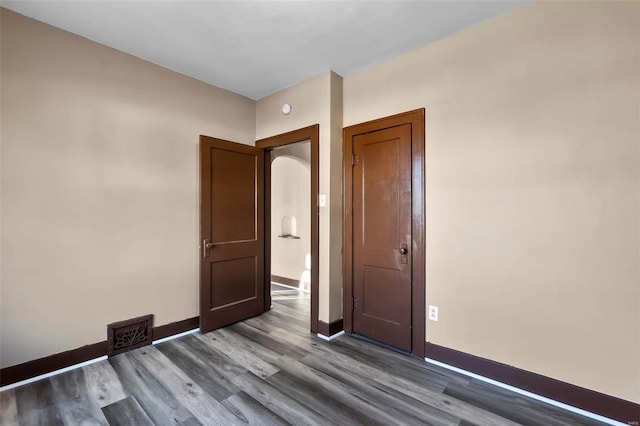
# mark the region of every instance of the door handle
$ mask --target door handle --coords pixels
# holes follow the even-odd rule
[[[401,244],[399,250],[400,256],[401,254],[401,259],[400,259],[402,264],[407,264],[408,262],[408,255],[407,257],[408,252],[408,248],[407,244]]]
[[[215,244],[213,243],[208,242],[207,239],[204,239],[202,244],[203,254],[203,258],[206,258],[208,255],[208,250],[214,247]]]

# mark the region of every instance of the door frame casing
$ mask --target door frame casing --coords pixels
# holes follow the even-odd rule
[[[319,123],[310,126],[285,133],[262,139],[256,141],[255,146],[265,151],[264,168],[265,178],[264,182],[265,188],[265,219],[264,223],[265,235],[265,312],[270,309],[271,301],[270,293],[271,271],[271,177],[271,149],[300,142],[310,141],[311,156],[310,160],[311,172],[311,290],[310,329],[311,333],[318,333],[319,289],[319,209],[318,204],[319,182]]]
[[[411,335],[413,356],[423,358],[424,354],[426,312],[425,279],[425,108],[414,110],[350,126],[343,128],[343,163],[344,183],[343,192],[344,196],[343,223],[343,304],[344,330],[348,335],[353,333],[353,204],[353,140],[355,136],[407,124],[411,124],[412,212],[412,254],[411,258],[412,268],[412,326]]]

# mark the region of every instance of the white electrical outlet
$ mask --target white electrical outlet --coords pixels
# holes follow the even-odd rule
[[[428,307],[429,319],[430,320],[434,321],[438,321],[438,307],[433,305],[429,305]]]
[[[319,194],[318,197],[318,201],[319,207],[326,207],[327,200],[326,199],[326,195],[324,194]]]

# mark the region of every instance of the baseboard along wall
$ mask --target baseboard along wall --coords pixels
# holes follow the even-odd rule
[[[520,389],[571,406],[608,418],[613,419],[625,424],[636,426],[640,424],[640,404],[618,398],[524,370],[505,364],[427,342],[425,342],[425,357]]]
[[[5,386],[55,371],[107,355],[108,349],[107,340],[100,342],[91,344],[67,351],[55,354],[34,360],[12,366],[7,367],[0,369],[0,386]],[[185,332],[199,327],[199,317],[194,317],[160,326],[153,327],[152,334],[154,341]]]
[[[330,337],[344,330],[343,324],[343,320],[341,317],[340,319],[333,321],[329,323],[322,321],[318,321],[318,334],[328,337]]]
[[[300,284],[301,283],[297,280],[276,275],[271,275],[271,281],[275,283],[277,283],[296,288],[298,288]]]

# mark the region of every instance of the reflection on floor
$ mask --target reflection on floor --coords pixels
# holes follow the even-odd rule
[[[0,393],[0,425],[77,425],[81,424],[142,425],[244,425],[248,424],[265,425],[467,425],[594,425],[599,423],[508,391],[348,336],[342,336],[328,342],[309,334],[309,295],[278,287],[274,289],[273,309],[266,314],[204,334],[196,333],[156,345],[143,347],[94,364]]]
[[[271,294],[272,300],[288,300],[295,299],[304,302],[310,303],[310,292],[302,290],[289,286],[273,282],[271,284]]]

